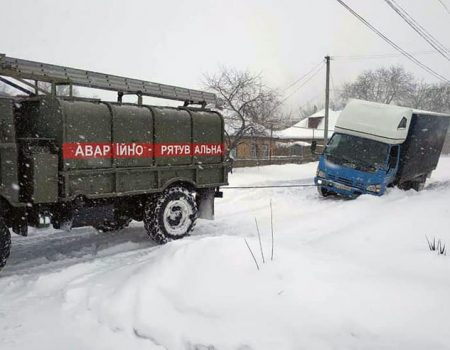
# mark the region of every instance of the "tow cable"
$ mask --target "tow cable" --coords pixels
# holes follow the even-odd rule
[[[221,187],[221,190],[228,189],[257,189],[276,188],[286,188],[305,187],[316,187],[316,185],[314,184],[295,184],[291,185],[272,185],[252,186],[227,186]]]

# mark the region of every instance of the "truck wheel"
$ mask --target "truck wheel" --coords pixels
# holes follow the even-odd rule
[[[321,186],[317,186],[317,189],[320,196],[324,197],[328,197],[331,193],[326,189]]]
[[[144,219],[144,225],[150,237],[159,244],[163,244],[172,239],[179,239],[188,235],[193,229],[196,222],[198,209],[193,194],[185,188],[180,186],[176,186],[166,190],[155,200],[148,202],[145,208]]]
[[[405,181],[407,182],[400,183],[398,184],[398,188],[402,190],[407,191],[411,189],[412,188],[412,184],[411,181]]]
[[[0,270],[4,267],[10,254],[11,244],[11,237],[10,232],[8,228],[4,222],[3,219],[0,219]]]
[[[127,217],[120,217],[120,218],[113,220],[104,220],[102,223],[94,225],[95,229],[101,232],[111,232],[121,230],[129,226],[131,219]]]
[[[418,192],[423,190],[425,185],[425,181],[413,181],[411,184],[411,188]]]
[[[422,190],[424,189],[426,178],[424,179],[407,181],[403,183],[398,185],[399,188],[406,191],[412,189],[413,189],[418,192]]]

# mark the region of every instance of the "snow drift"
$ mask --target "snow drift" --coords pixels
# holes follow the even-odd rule
[[[450,280],[450,261],[448,256],[439,256],[428,250],[425,236],[438,237],[449,243],[450,158],[444,158],[424,192],[391,190],[383,197],[364,196],[354,201],[318,198],[314,188],[228,190],[217,208],[218,219],[214,222],[200,222],[195,236],[157,248],[143,243],[122,243],[98,251],[89,258],[78,260],[63,256],[41,269],[12,274],[0,279],[0,342],[2,349],[57,349],[65,348],[88,349],[270,349],[400,349],[448,349],[450,342],[448,327]],[[231,176],[232,185],[256,184],[310,183],[315,164],[239,169]],[[270,199],[274,205],[275,259],[270,262]],[[254,220],[256,216],[261,230],[266,263],[262,263]],[[243,238],[248,240],[261,268],[257,270]],[[89,244],[104,236],[90,232]],[[58,236],[59,232],[47,233],[43,239]],[[128,230],[144,230],[138,225]]]

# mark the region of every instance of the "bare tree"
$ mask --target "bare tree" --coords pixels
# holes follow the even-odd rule
[[[298,113],[300,117],[300,119],[303,119],[308,117],[312,115],[320,110],[324,109],[324,102],[320,101],[319,102],[312,104],[313,103],[308,103],[303,106],[300,107]]]
[[[414,89],[405,105],[415,108],[426,110],[430,110],[438,112],[450,112],[450,84],[443,83],[439,84],[429,84],[422,81],[417,83],[416,82]]]
[[[274,123],[282,119],[283,115],[281,109],[281,101],[277,91],[266,86],[263,82],[261,74],[253,74],[248,71],[241,71],[225,67],[221,67],[219,72],[213,75],[205,74],[205,82],[206,88],[216,93],[219,98],[223,100],[226,117],[230,120],[233,131],[232,139],[229,140],[229,148],[228,153],[238,145],[242,137],[246,135],[257,135],[263,133]]]
[[[382,67],[375,70],[369,70],[365,71],[358,76],[355,82],[344,84],[340,93],[340,99],[345,104],[349,98],[355,98],[388,104],[392,103],[403,104],[404,101],[407,101],[414,92],[416,86],[414,76],[408,72],[401,66],[391,66],[386,68]]]
[[[430,84],[423,81],[417,81],[411,73],[405,71],[403,67],[399,66],[392,66],[385,68],[379,68],[375,70],[369,70],[364,72],[358,76],[355,82],[344,84],[339,96],[341,104],[345,104],[349,98],[355,98],[384,103],[394,103],[398,105],[439,112],[450,112],[450,84],[446,83],[434,84]]]

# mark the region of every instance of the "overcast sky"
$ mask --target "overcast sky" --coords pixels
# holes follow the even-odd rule
[[[279,89],[285,96],[292,95],[287,101],[292,108],[323,98],[325,70],[300,89],[296,86],[286,91],[284,89],[320,62],[325,55],[340,56],[396,53],[393,49],[365,27],[335,0],[217,0],[164,1],[142,0],[75,0],[71,1],[53,0],[1,0],[0,51],[10,56],[53,63],[193,88],[201,88],[203,73],[213,73],[222,65],[263,73],[268,84]],[[417,54],[417,58],[450,79],[450,62],[438,54],[429,52],[433,49],[421,38],[382,0],[344,0],[354,9],[404,49]],[[450,15],[438,0],[397,0],[416,20],[446,46],[450,47]],[[436,82],[434,78],[401,56],[375,59],[337,59],[332,62],[333,87],[353,78],[364,69],[399,63],[425,81]],[[450,0],[442,1],[450,8]]]

